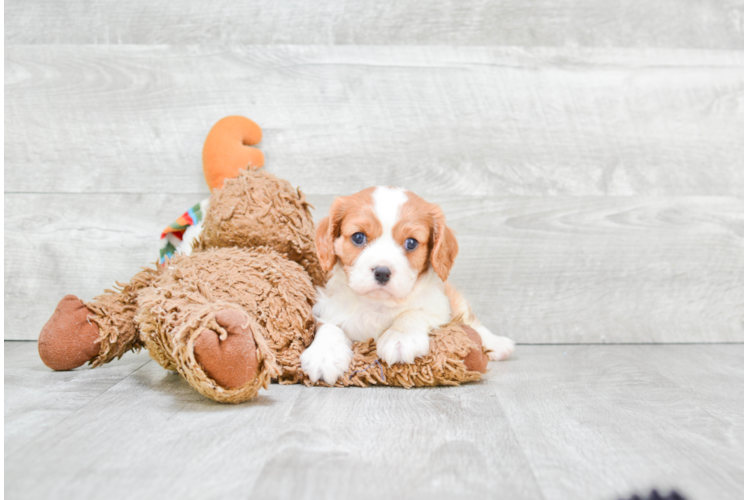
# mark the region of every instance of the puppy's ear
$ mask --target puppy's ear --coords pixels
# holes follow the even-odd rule
[[[431,264],[433,268],[442,281],[446,281],[456,258],[458,253],[458,245],[456,237],[453,231],[447,226],[445,217],[440,207],[434,204],[431,211],[432,215],[432,239]]]
[[[330,271],[336,262],[337,258],[334,249],[334,239],[331,235],[330,226],[330,217],[328,216],[321,220],[316,230],[316,246],[321,268],[326,272]]]
[[[339,229],[343,214],[341,198],[337,198],[333,203],[330,210],[330,215],[322,219],[319,223],[316,230],[316,245],[321,267],[326,272],[331,271],[337,261],[337,256],[334,249],[334,243],[339,234]]]

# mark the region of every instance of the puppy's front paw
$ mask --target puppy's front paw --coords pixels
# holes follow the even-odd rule
[[[332,386],[349,368],[353,354],[351,348],[343,343],[335,342],[326,342],[322,343],[314,343],[301,354],[300,360],[302,369],[309,377],[314,382],[321,380]]]
[[[475,328],[479,333],[483,342],[484,347],[490,350],[488,354],[490,361],[500,361],[505,360],[515,351],[515,343],[510,338],[495,335],[482,326]]]
[[[394,329],[389,329],[382,334],[377,341],[377,353],[379,358],[391,365],[398,363],[414,363],[415,358],[428,354],[430,346],[428,332],[405,333]]]

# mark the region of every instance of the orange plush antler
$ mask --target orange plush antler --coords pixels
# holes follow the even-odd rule
[[[240,170],[246,168],[253,170],[260,168],[264,165],[264,155],[259,149],[252,147],[260,142],[262,138],[262,130],[256,123],[242,116],[228,116],[218,121],[209,132],[203,148],[203,168],[206,181],[211,191],[222,186],[225,179],[237,177]]]

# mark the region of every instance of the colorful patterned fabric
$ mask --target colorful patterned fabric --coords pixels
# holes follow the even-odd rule
[[[209,206],[210,198],[208,198],[192,207],[164,230],[161,236],[160,243],[160,250],[159,263],[163,265],[166,259],[170,258],[175,254],[180,254],[189,255],[192,250],[192,245],[202,231],[202,225],[205,214]]]

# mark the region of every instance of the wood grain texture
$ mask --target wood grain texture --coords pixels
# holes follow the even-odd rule
[[[415,498],[444,494],[453,497],[462,490],[482,493],[498,488],[518,498],[539,497],[538,489],[503,416],[497,399],[476,385],[460,391],[395,391],[375,389],[367,391],[318,391],[299,386],[274,386],[251,403],[237,406],[218,405],[195,392],[176,375],[152,362],[56,427],[57,433],[26,440],[6,463],[6,476],[25,470],[12,485],[6,483],[6,492],[36,499],[45,496],[53,484],[59,497],[93,498],[105,488],[112,499],[118,495],[160,498],[248,497],[255,498],[318,498],[322,491],[327,498],[350,498],[354,492],[369,491],[369,497],[397,496],[402,492],[416,494]],[[65,454],[65,461],[52,467],[39,462],[40,453],[54,464]],[[128,474],[107,474],[111,466],[127,470]],[[319,412],[320,408],[338,408],[333,413]],[[43,470],[46,484],[36,476]],[[489,474],[497,469],[506,472],[501,475]],[[434,439],[434,435],[451,436],[445,439]],[[408,424],[397,422],[408,415]],[[383,485],[383,473],[390,477]]]
[[[235,2],[220,0],[207,5],[198,2],[136,1],[114,3],[101,1],[71,2],[13,0],[5,3],[5,17],[14,20],[5,27],[5,44],[299,44],[316,45],[339,44],[368,45],[467,45],[637,47],[728,49],[740,50],[743,46],[743,3],[737,0],[698,0],[686,2],[675,0],[585,0],[573,2],[538,0],[527,2],[501,2],[482,0],[413,2],[352,0],[344,2],[325,0],[310,2],[295,0],[278,2],[258,1]]]
[[[476,311],[494,331],[522,342],[676,342],[743,341],[743,271],[742,200],[718,198],[591,198],[504,199],[464,200],[447,207],[455,215],[462,251],[455,270],[454,284],[465,291]]]
[[[63,421],[96,399],[147,363],[149,358],[141,355],[129,354],[105,371],[81,370],[62,372],[53,372],[43,364],[39,356],[36,342],[9,342],[4,344],[4,385],[10,389],[4,394],[4,452],[6,457],[18,451],[25,441],[39,438]]]
[[[743,208],[741,199],[722,197],[494,197],[441,196],[429,198],[442,206],[450,226],[457,231],[461,251],[450,279],[464,293],[483,322],[492,330],[524,343],[597,342],[742,342],[743,282]],[[156,260],[160,230],[200,199],[197,195],[63,194],[6,194],[5,203],[5,336],[10,339],[35,339],[61,297],[70,292],[87,301],[118,280],[128,280],[139,268]],[[326,214],[333,196],[311,195],[317,221]]]
[[[119,281],[127,282],[143,266],[154,265],[158,258],[159,238],[164,228],[202,198],[194,195],[83,195],[79,194],[25,195],[5,194],[5,306],[8,312],[4,321],[6,338],[35,340],[61,298],[69,293],[89,301]]]
[[[577,346],[519,347],[517,365],[493,363],[492,386],[518,438],[524,455],[532,467],[544,499],[595,498],[626,498],[625,491],[637,490],[642,495],[655,486],[666,491],[673,487],[690,499],[742,498],[743,492],[743,346],[712,345],[670,346],[623,346],[599,347]]]
[[[739,233],[742,237],[740,241],[740,300],[739,304],[742,316],[741,321],[743,325],[743,330],[748,332],[748,216],[741,212],[741,224],[737,225]]]
[[[743,497],[743,347],[731,345],[655,346],[520,346],[513,360],[492,364],[483,382],[460,387],[405,390],[396,388],[338,389],[273,385],[251,403],[235,406],[219,405],[195,393],[175,374],[167,372],[151,361],[133,372],[132,367],[148,359],[146,354],[130,355],[97,370],[42,374],[35,359],[36,343],[23,343],[6,356],[5,417],[5,495],[10,498],[100,498],[102,490],[113,500],[124,498],[412,498],[416,499],[485,498],[557,499],[622,497],[654,488],[677,488],[691,500],[719,500]],[[126,364],[130,375],[64,417],[39,402],[82,399]],[[31,413],[43,433],[23,423]]]
[[[266,130],[262,150],[274,172],[313,194],[346,193],[377,184],[403,185],[425,195],[686,195],[743,196],[743,80],[742,51],[592,48],[390,47],[253,46],[235,47],[25,45],[5,47],[5,188],[7,192],[68,192],[193,193],[206,192],[199,164],[202,143],[211,123],[228,114],[248,115]]]

